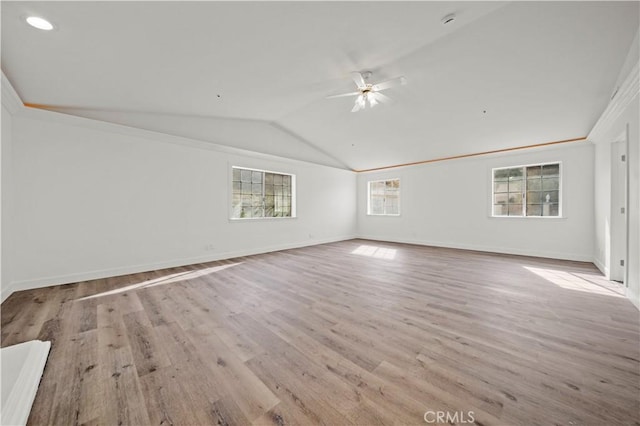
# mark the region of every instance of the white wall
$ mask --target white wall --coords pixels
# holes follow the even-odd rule
[[[1,136],[0,159],[0,192],[1,190],[0,212],[0,294],[5,294],[4,288],[8,288],[11,278],[10,260],[11,250],[10,244],[12,228],[9,226],[10,222],[12,201],[12,172],[12,116],[8,108],[3,103],[1,113]]]
[[[628,202],[629,213],[628,262],[628,296],[636,306],[640,309],[640,122],[640,99],[636,94],[635,102],[628,110],[627,120],[629,135],[629,148],[628,152],[629,160],[629,195]]]
[[[365,238],[506,253],[589,261],[593,259],[593,145],[589,142],[576,142],[546,148],[483,156],[412,166],[379,172],[363,173],[358,176],[358,235]],[[491,218],[491,168],[562,161],[563,218]],[[395,177],[401,178],[401,217],[368,216],[366,212],[367,181]]]
[[[13,118],[13,171],[15,207],[12,284],[12,290],[77,281],[203,261],[351,238],[355,232],[356,180],[353,172],[265,155],[216,150],[211,144],[192,142],[165,135],[44,111],[29,109]],[[295,174],[297,178],[297,218],[256,221],[229,221],[229,172],[232,165],[250,167]]]

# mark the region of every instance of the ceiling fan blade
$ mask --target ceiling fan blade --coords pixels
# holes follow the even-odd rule
[[[387,96],[381,93],[377,92],[371,92],[370,91],[369,96],[373,95],[376,100],[383,103],[389,103],[393,102],[393,100]]]
[[[383,90],[400,85],[406,85],[407,83],[407,79],[403,76],[402,76],[392,79],[373,85],[372,88],[375,91],[379,91]]]
[[[360,92],[350,92],[352,93],[347,93],[335,95],[331,95],[326,97],[325,99],[329,99],[343,97],[360,95],[362,93]]]
[[[369,102],[370,108],[372,108],[378,104],[379,103],[375,93],[373,92],[369,92],[367,98]]]
[[[361,73],[359,72],[351,72],[352,79],[353,79],[358,88],[362,89],[366,88],[366,84],[364,79]]]
[[[365,107],[365,104],[363,96],[361,95],[360,97],[356,98],[355,104],[351,112],[356,112]]]

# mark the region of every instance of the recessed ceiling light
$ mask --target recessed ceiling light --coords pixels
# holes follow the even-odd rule
[[[52,24],[48,21],[42,18],[34,16],[30,16],[26,18],[26,22],[33,27],[38,28],[36,29],[44,30],[48,31],[53,29],[54,28]]]
[[[443,25],[447,25],[452,23],[454,22],[456,18],[455,14],[448,14],[450,15],[446,15],[441,21]]]

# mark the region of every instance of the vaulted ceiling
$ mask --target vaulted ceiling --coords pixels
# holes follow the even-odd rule
[[[25,103],[66,113],[262,152],[345,168],[364,169],[586,136],[608,103],[617,78],[638,27],[639,2],[73,2],[1,2],[2,17],[2,69]],[[409,84],[385,91],[395,102],[351,114],[354,98],[324,99],[328,95],[355,90],[349,72],[371,70],[373,82],[404,75]],[[48,32],[33,29],[23,21],[30,14],[50,19],[56,29]],[[452,12],[457,16],[454,22],[443,26],[441,19]]]

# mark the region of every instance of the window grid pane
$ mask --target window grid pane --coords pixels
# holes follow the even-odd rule
[[[231,218],[253,218],[292,217],[292,176],[256,170],[243,169],[233,167],[232,172],[232,189]]]
[[[527,216],[541,216],[542,214],[542,206],[539,204],[528,204],[527,207]]]
[[[496,216],[504,216],[508,214],[508,208],[506,203],[502,203],[504,204],[494,204],[493,213]]]
[[[542,166],[542,171],[543,176],[547,177],[550,176],[554,176],[559,177],[560,174],[559,169],[559,164],[548,164],[550,165],[546,165]]]
[[[508,209],[508,215],[511,216],[521,216],[523,215],[522,210],[522,204],[509,204]]]
[[[506,181],[502,181],[504,182],[495,182],[494,185],[494,193],[504,193],[508,192],[508,182]]]
[[[368,182],[368,188],[369,192],[368,197],[368,215],[399,215],[400,211],[400,183],[399,179],[388,179],[390,180],[376,181],[372,181]]]
[[[497,193],[495,194],[494,195],[494,205],[507,204],[508,204],[508,194],[506,193]]]
[[[560,201],[560,163],[537,165],[499,169],[493,170],[493,216],[558,216]]]
[[[370,214],[374,214],[376,215],[383,214],[384,212],[384,196],[376,195],[377,194],[372,194],[370,198]]]

